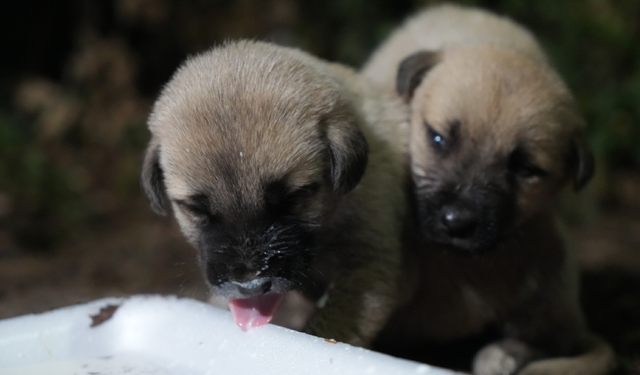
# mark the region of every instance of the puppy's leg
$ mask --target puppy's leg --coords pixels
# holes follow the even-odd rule
[[[346,269],[340,273],[330,286],[317,311],[311,318],[305,329],[307,333],[359,346],[368,346],[385,324],[396,306],[398,292],[397,287],[400,267],[396,260],[388,259],[371,261],[356,268]],[[388,250],[378,250],[377,254],[386,254],[393,253]]]
[[[589,333],[586,328],[583,317],[576,301],[569,297],[553,292],[554,288],[546,289],[545,297],[529,301],[518,314],[514,314],[505,325],[505,335],[511,338],[485,346],[476,356],[473,363],[473,375],[509,375],[513,374],[524,375],[601,375],[608,374],[615,366],[615,356],[609,345]]]
[[[525,366],[518,374],[521,375],[550,375],[554,374],[571,375],[607,374],[612,372],[617,366],[617,362],[615,354],[610,345],[595,335],[590,334],[585,340],[586,347],[580,352],[584,354],[573,357],[567,357],[548,359],[535,361]]]
[[[476,356],[474,360],[474,375],[506,375],[510,374],[527,375],[585,375],[608,374],[616,368],[616,358],[612,349],[606,342],[595,336],[589,335],[585,343],[586,347],[581,350],[579,355],[571,357],[562,357],[546,359],[541,359],[542,353],[521,341],[512,339],[507,339],[500,342],[491,344],[483,348]]]

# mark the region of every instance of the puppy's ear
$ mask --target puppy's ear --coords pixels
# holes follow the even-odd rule
[[[591,179],[595,171],[595,163],[593,154],[586,141],[583,137],[577,137],[572,141],[569,162],[569,168],[575,190],[577,191],[583,188]]]
[[[409,102],[413,96],[414,91],[421,82],[426,73],[434,66],[437,64],[440,58],[440,54],[435,51],[419,51],[405,58],[399,65],[397,73],[396,88],[397,93],[407,102]]]
[[[159,144],[152,139],[149,144],[145,152],[142,167],[140,179],[141,185],[153,211],[160,215],[166,216],[166,211],[164,202],[162,189],[163,173],[160,167],[159,160],[159,156],[160,148]]]
[[[358,183],[362,177],[365,171],[368,159],[368,144],[366,139],[355,123],[355,119],[351,121],[338,121],[329,125],[327,131],[331,168],[331,177],[334,191],[339,194],[344,194],[352,190]]]

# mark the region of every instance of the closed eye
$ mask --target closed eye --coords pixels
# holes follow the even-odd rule
[[[529,179],[535,177],[545,177],[548,173],[544,170],[533,163],[525,151],[521,147],[517,148],[510,154],[508,162],[508,170],[511,175],[523,179]]]
[[[320,183],[314,182],[315,183],[310,183],[297,188],[288,194],[288,198],[296,200],[303,198],[307,198],[313,195],[319,191],[320,187]]]
[[[175,204],[176,203],[188,213],[189,215],[198,220],[203,224],[211,223],[217,221],[218,215],[214,214],[207,206],[199,202],[197,203],[193,203],[178,199],[174,200]]]
[[[273,215],[279,216],[291,214],[299,203],[308,199],[319,191],[321,184],[316,182],[300,186],[291,190],[283,180],[278,180],[267,185],[265,195],[266,209]]]

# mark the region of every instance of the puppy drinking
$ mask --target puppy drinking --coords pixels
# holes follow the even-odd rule
[[[560,190],[570,182],[578,190],[589,181],[593,172],[593,159],[583,138],[583,120],[571,95],[530,33],[511,21],[480,10],[450,5],[428,8],[407,21],[375,53],[361,72],[389,92],[395,90],[407,103],[411,119],[411,135],[408,146],[416,205],[417,228],[424,238],[412,246],[416,252],[411,271],[418,280],[413,298],[385,331],[385,338],[393,342],[448,342],[490,332],[498,338],[481,348],[473,361],[473,373],[482,375],[513,374],[603,374],[613,367],[614,357],[610,347],[589,333],[579,307],[575,266],[558,233],[551,204]]]
[[[153,209],[160,214],[165,214],[168,202],[187,240],[197,249],[206,280],[215,294],[228,300],[236,322],[241,327],[257,326],[269,322],[286,292],[297,290],[320,305],[305,326],[305,331],[357,345],[367,345],[382,327],[395,307],[402,258],[400,240],[405,207],[403,155],[401,146],[403,113],[400,103],[382,95],[350,69],[321,61],[297,50],[256,42],[242,41],[223,45],[189,59],[177,70],[154,105],[148,124],[152,135],[144,160],[141,178],[143,187]]]

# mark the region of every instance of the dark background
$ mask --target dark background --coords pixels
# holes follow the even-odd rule
[[[433,1],[403,0],[29,0],[0,2],[0,276],[0,319],[105,297],[141,293],[172,293],[204,300],[206,292],[195,262],[195,252],[186,245],[172,220],[154,216],[143,199],[137,182],[141,153],[149,136],[144,123],[150,106],[165,81],[185,57],[228,39],[255,38],[295,46],[322,57],[359,67],[373,49],[407,14]],[[468,0],[460,3],[478,5],[509,16],[533,30],[576,96],[587,119],[589,141],[596,154],[598,167],[595,179],[581,195],[564,198],[558,203],[578,248],[583,275],[583,301],[591,326],[615,345],[629,373],[640,373],[640,0]]]

